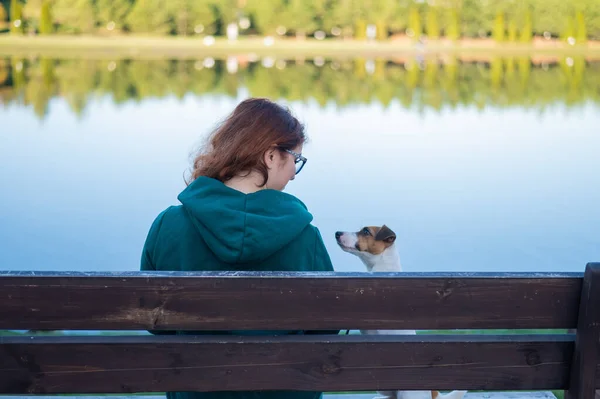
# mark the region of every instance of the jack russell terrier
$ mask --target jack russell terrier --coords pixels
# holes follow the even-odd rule
[[[336,240],[341,249],[360,258],[369,272],[402,272],[400,257],[395,245],[396,235],[391,229],[384,225],[380,227],[368,226],[357,232],[343,232],[339,231],[335,233]],[[442,396],[439,391],[378,391],[379,396],[373,399],[462,399],[468,391],[460,391],[456,390]],[[362,335],[369,334],[412,335],[416,334],[416,330],[360,330]]]

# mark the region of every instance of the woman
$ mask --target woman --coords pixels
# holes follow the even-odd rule
[[[239,104],[210,137],[209,145],[195,157],[189,185],[177,196],[182,205],[169,207],[157,216],[151,227],[144,246],[141,265],[142,270],[210,271],[334,271],[318,229],[311,224],[312,216],[300,200],[282,191],[303,167],[307,159],[301,155],[305,139],[304,126],[284,108],[266,99],[249,99]],[[321,396],[322,392],[298,392],[265,391],[261,392],[217,392],[211,393],[175,392],[167,393],[168,399],[317,399]],[[304,331],[212,331],[190,332],[178,331],[177,334],[298,334]]]

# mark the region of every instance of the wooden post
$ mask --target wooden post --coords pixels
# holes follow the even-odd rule
[[[570,386],[564,398],[569,399],[594,399],[596,395],[596,370],[600,359],[598,354],[600,349],[598,344],[600,339],[600,263],[587,263],[582,288],[578,319],[575,347],[570,377]]]

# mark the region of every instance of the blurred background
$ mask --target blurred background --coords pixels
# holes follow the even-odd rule
[[[54,33],[116,35],[126,33],[138,33],[155,35],[206,36],[262,35],[350,39],[374,38],[381,40],[406,36],[417,40],[423,35],[430,40],[469,38],[481,39],[490,38],[497,42],[528,42],[541,38],[547,39],[558,38],[580,43],[600,37],[600,4],[594,0],[387,0],[123,0],[2,0],[0,15],[4,28],[14,33],[31,34],[50,34]]]
[[[306,125],[310,141],[303,151],[309,163],[286,190],[307,203],[338,271],[363,271],[362,262],[337,248],[333,232],[386,224],[396,232],[405,271],[534,271],[583,272],[586,262],[600,261],[600,2],[596,0],[432,0],[428,1],[356,0],[1,0],[0,5],[0,270],[137,271],[143,242],[154,217],[167,206],[178,203],[176,196],[185,186],[183,176],[200,141],[239,101],[250,96],[268,97],[289,106]]]

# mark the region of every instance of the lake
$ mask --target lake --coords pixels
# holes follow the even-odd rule
[[[378,60],[362,59],[276,59],[250,56],[188,60],[145,60],[0,58],[0,260],[1,270],[137,271],[142,246],[153,218],[167,206],[177,203],[176,195],[185,187],[183,175],[191,163],[189,157],[204,135],[241,100],[249,96],[267,96],[287,104],[306,125],[310,141],[303,152],[309,163],[286,190],[307,203],[338,271],[364,271],[358,259],[339,250],[333,237],[336,230],[357,230],[364,225],[388,225],[398,236],[398,246],[405,271],[551,271],[582,272],[587,262],[600,260],[600,64],[580,57],[459,59],[450,57]]]

